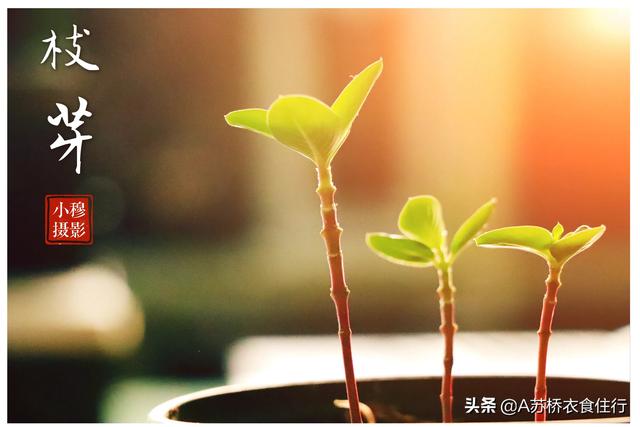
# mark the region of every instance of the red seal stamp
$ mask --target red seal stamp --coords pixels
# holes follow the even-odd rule
[[[45,243],[48,245],[89,245],[93,244],[93,196],[84,194],[82,195],[45,195]]]

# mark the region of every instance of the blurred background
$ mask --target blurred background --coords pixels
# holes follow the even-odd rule
[[[615,329],[629,323],[629,41],[627,12],[616,10],[104,10],[8,10],[9,238],[9,418],[14,421],[143,421],[151,406],[179,393],[225,383],[225,350],[242,337],[266,335],[334,334],[336,327],[322,242],[313,164],[269,139],[226,126],[222,115],[236,108],[267,107],[280,94],[307,93],[330,104],[351,76],[381,56],[386,67],[334,163],[346,272],[351,292],[352,324],[355,334],[435,331],[439,322],[433,271],[397,267],[374,256],[363,243],[365,231],[396,231],[396,216],[409,195],[433,194],[441,200],[450,233],[480,204],[494,196],[500,201],[490,226],[536,224],[550,228],[559,220],[568,230],[583,224],[608,226],[603,240],[567,266],[554,329]],[[463,331],[536,330],[546,271],[543,260],[517,252],[468,249],[456,265],[458,323]],[[44,246],[42,229],[44,194],[91,193],[95,198],[95,244],[91,246]],[[73,155],[58,164],[61,152],[48,149],[59,131],[47,123],[47,116],[57,114],[56,101],[77,110],[77,96],[85,97],[93,114],[79,130],[94,137],[82,147],[82,175],[75,175]],[[98,73],[65,66],[74,23],[92,33],[79,41],[83,59],[100,66]],[[52,28],[62,49],[56,71],[41,63]]]

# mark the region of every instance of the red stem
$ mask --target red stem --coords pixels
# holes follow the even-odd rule
[[[561,284],[559,276],[560,271],[551,267],[549,275],[546,281],[546,292],[543,301],[539,330],[538,331],[539,339],[538,368],[534,393],[534,397],[542,406],[541,410],[535,412],[535,422],[544,422],[546,419],[546,405],[547,395],[546,372],[547,351],[550,337],[552,333],[552,323],[555,310],[557,303],[557,293]]]
[[[338,333],[341,343],[345,374],[347,398],[349,403],[350,418],[352,423],[362,423],[359,402],[357,385],[354,372],[351,347],[351,334],[348,299],[350,293],[345,281],[340,238],[342,231],[338,223],[334,197],[336,189],[332,182],[331,171],[330,167],[318,167],[318,184],[317,192],[321,201],[321,214],[323,222],[323,227],[321,234],[324,239],[326,247],[331,280],[331,289],[330,293],[335,305],[339,329]]]
[[[454,335],[458,327],[455,321],[455,313],[454,298],[455,288],[452,284],[451,279],[451,271],[448,267],[446,270],[438,270],[439,280],[440,284],[437,291],[440,298],[440,305],[441,321],[440,330],[443,336],[445,347],[443,363],[444,365],[444,370],[442,378],[440,400],[441,400],[442,420],[445,423],[453,422],[452,410],[453,400],[453,382],[452,377],[453,355],[453,345]]]

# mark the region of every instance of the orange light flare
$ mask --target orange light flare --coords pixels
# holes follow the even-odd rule
[[[629,56],[628,17],[625,10],[613,9],[594,9],[536,15],[532,28],[538,28],[528,40],[524,54],[523,80],[524,94],[521,132],[516,180],[520,183],[519,201],[523,220],[551,226],[558,220],[571,227],[585,223],[594,224],[607,223],[610,235],[628,236],[629,226]]]

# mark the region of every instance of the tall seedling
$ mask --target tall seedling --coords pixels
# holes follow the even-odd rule
[[[382,71],[383,63],[381,58],[367,67],[350,81],[330,107],[316,98],[304,95],[293,95],[281,96],[272,104],[268,110],[255,108],[233,111],[225,116],[227,123],[232,126],[250,130],[272,139],[297,152],[313,162],[316,166],[318,181],[317,193],[320,199],[323,226],[321,234],[325,241],[331,281],[331,296],[335,305],[339,328],[338,333],[341,342],[351,422],[362,422],[359,406],[358,392],[354,372],[351,347],[351,334],[348,303],[349,291],[345,279],[340,239],[342,230],[338,223],[334,199],[336,190],[332,179],[331,162],[349,134],[352,125],[368,95]]]

